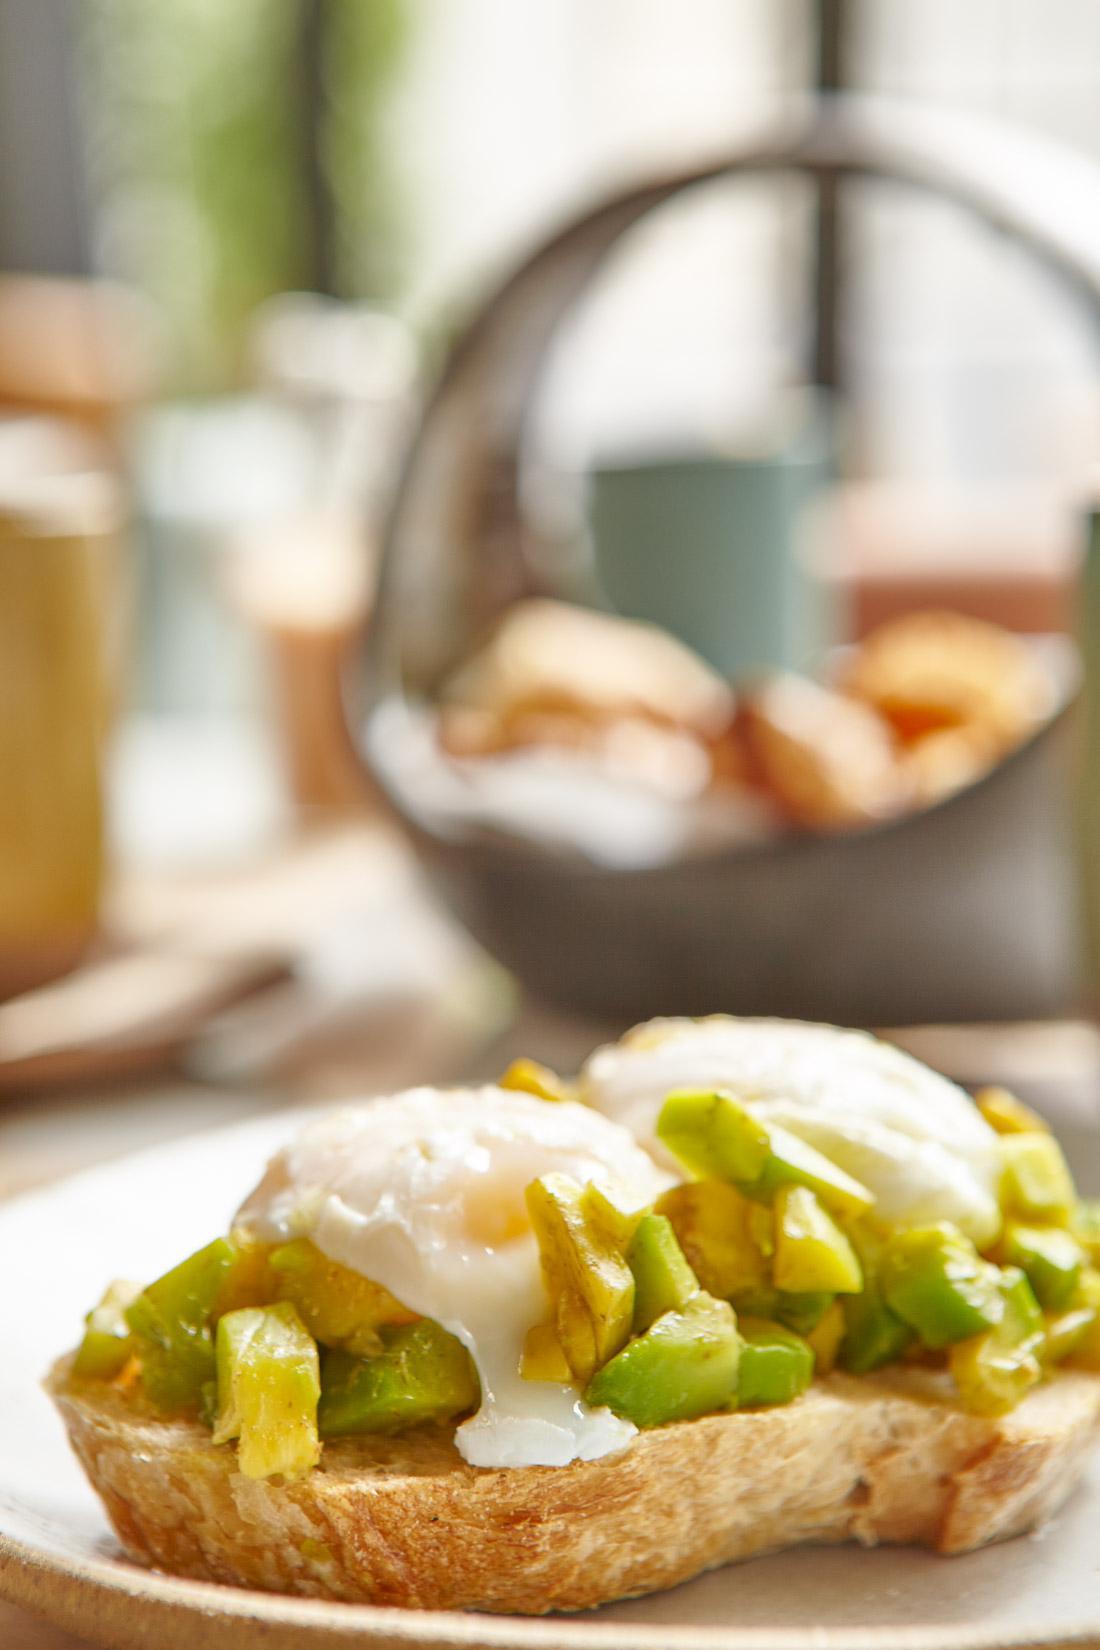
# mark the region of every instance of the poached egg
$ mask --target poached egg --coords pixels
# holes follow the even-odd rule
[[[423,1088],[345,1108],[310,1121],[272,1160],[263,1179],[239,1211],[238,1223],[270,1243],[306,1236],[329,1258],[382,1285],[409,1308],[438,1322],[467,1346],[481,1380],[481,1407],[456,1432],[457,1449],[475,1467],[564,1465],[575,1459],[593,1459],[623,1448],[637,1429],[605,1409],[591,1409],[570,1385],[523,1380],[519,1368],[526,1331],[548,1315],[538,1248],[523,1196],[530,1182],[551,1170],[596,1183],[625,1210],[648,1206],[673,1180],[619,1123],[574,1102],[551,1103],[524,1094],[487,1088],[452,1091]]]
[[[660,1019],[636,1028],[620,1042],[597,1049],[583,1068],[580,1091],[589,1103],[628,1129],[661,1163],[673,1164],[656,1136],[656,1121],[665,1097],[673,1089],[722,1088],[763,1121],[782,1125],[865,1185],[875,1195],[878,1214],[888,1223],[954,1222],[979,1245],[990,1242],[999,1229],[997,1137],[961,1088],[900,1050],[861,1032],[795,1021],[717,1016],[704,1020]]]

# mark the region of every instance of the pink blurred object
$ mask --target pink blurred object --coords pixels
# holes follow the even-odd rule
[[[1021,633],[1067,632],[1073,629],[1073,588],[1080,552],[1080,521],[1069,500],[1059,500],[1048,490],[1028,485],[959,490],[896,482],[863,482],[838,487],[820,506],[811,533],[811,554],[837,586],[841,610],[847,614],[851,639],[859,639],[884,622],[914,610],[950,608]]]

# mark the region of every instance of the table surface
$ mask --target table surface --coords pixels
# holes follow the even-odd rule
[[[303,934],[303,908],[311,915],[294,979],[271,1002],[260,999],[204,1028],[172,1070],[138,1082],[0,1097],[0,1198],[125,1152],[311,1098],[342,1098],[391,1090],[412,1083],[491,1078],[519,1051],[572,1070],[595,1043],[618,1028],[592,1025],[519,1000],[507,979],[431,908],[401,847],[375,825],[293,844],[251,902],[252,926]],[[919,1056],[964,1082],[1004,1081],[1032,1098],[1055,1119],[1079,1126],[1100,1122],[1100,1034],[1090,1023],[1068,1021],[1027,1026],[914,1028],[890,1034]],[[225,877],[208,886],[192,874],[185,878],[134,878],[121,895],[132,906],[160,913],[150,926],[165,928],[165,912],[186,909],[197,923],[222,923],[227,909]],[[0,1603],[0,1646],[18,1650],[88,1650],[86,1643]],[[349,866],[355,862],[357,894],[349,898]]]

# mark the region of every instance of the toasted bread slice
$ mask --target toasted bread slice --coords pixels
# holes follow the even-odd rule
[[[964,1413],[953,1401],[947,1376],[921,1368],[897,1368],[872,1377],[832,1375],[786,1407],[711,1416],[642,1433],[620,1454],[562,1468],[473,1469],[460,1458],[450,1430],[424,1428],[398,1437],[342,1440],[326,1445],[320,1468],[292,1483],[250,1481],[239,1474],[233,1446],[215,1446],[200,1423],[156,1420],[123,1393],[101,1383],[73,1382],[66,1358],[55,1367],[49,1383],[79,1457],[130,1558],[180,1575],[264,1589],[376,1604],[532,1613],[581,1609],[675,1585],[708,1568],[801,1543],[921,1543],[952,1554],[1029,1530],[1054,1512],[1078,1482],[1100,1414],[1100,1376],[1065,1372],[1032,1392],[1011,1415],[991,1420]]]

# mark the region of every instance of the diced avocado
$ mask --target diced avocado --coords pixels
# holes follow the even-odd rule
[[[229,1233],[229,1241],[234,1251],[234,1261],[224,1277],[214,1309],[215,1320],[224,1313],[246,1306],[258,1306],[270,1303],[273,1298],[273,1282],[268,1262],[274,1246],[259,1241],[248,1229],[236,1228]]]
[[[582,1214],[597,1238],[625,1256],[631,1244],[640,1221],[649,1210],[645,1207],[629,1207],[630,1193],[626,1187],[617,1188],[618,1202],[593,1181],[584,1185],[581,1200]]]
[[[770,1228],[769,1211],[760,1209],[728,1183],[712,1179],[680,1184],[660,1196],[655,1210],[668,1218],[688,1262],[703,1289],[716,1297],[729,1299],[741,1291],[770,1286],[770,1265],[759,1243],[758,1216],[763,1213]]]
[[[1043,1131],[1001,1136],[999,1143],[1002,1165],[1002,1203],[1008,1215],[1043,1223],[1066,1225],[1070,1222],[1077,1199],[1071,1175],[1060,1147],[1052,1135]]]
[[[683,1166],[702,1179],[713,1178],[743,1187],[756,1184],[771,1154],[767,1128],[724,1091],[672,1091],[665,1099],[657,1121],[657,1135]]]
[[[635,1289],[633,1276],[621,1249],[607,1239],[602,1221],[594,1218],[581,1186],[565,1174],[553,1173],[534,1181],[526,1190],[527,1207],[538,1242],[544,1276],[553,1307],[556,1334],[575,1377],[584,1382],[624,1345],[631,1331]]]
[[[814,1353],[806,1340],[778,1324],[755,1318],[740,1318],[737,1325],[743,1341],[738,1369],[738,1407],[786,1404],[806,1389],[814,1374]]]
[[[1058,1311],[1068,1305],[1076,1289],[1085,1257],[1081,1248],[1071,1233],[1060,1227],[1037,1227],[1011,1223],[1006,1228],[1002,1244],[1004,1261],[1024,1271],[1041,1306],[1048,1311]]]
[[[79,1378],[111,1379],[122,1369],[132,1354],[130,1331],[125,1316],[125,1310],[140,1292],[140,1286],[119,1280],[111,1284],[97,1305],[85,1317],[86,1328],[73,1362],[73,1374]]]
[[[741,1340],[733,1311],[727,1303],[700,1292],[682,1310],[668,1312],[602,1367],[587,1387],[585,1397],[592,1406],[606,1406],[643,1429],[702,1415],[735,1405]]]
[[[826,1205],[844,1214],[860,1214],[871,1207],[874,1200],[869,1191],[822,1154],[778,1125],[762,1123],[731,1096],[721,1091],[684,1091],[673,1091],[665,1100],[657,1122],[658,1137],[688,1170],[703,1179],[713,1178],[733,1184],[749,1196],[769,1202],[782,1185],[795,1184],[810,1187]]]
[[[562,1349],[555,1325],[551,1323],[541,1323],[533,1326],[526,1333],[520,1365],[521,1376],[528,1380],[570,1384],[575,1378]]]
[[[738,1291],[730,1299],[739,1318],[743,1314],[777,1322],[805,1338],[814,1330],[834,1304],[835,1296],[829,1292],[786,1293],[770,1287]]]
[[[195,1411],[202,1405],[203,1388],[216,1377],[212,1321],[223,1290],[239,1256],[233,1241],[222,1237],[209,1244],[144,1289],[125,1310],[126,1321],[134,1337],[134,1349],[140,1359],[142,1387],[152,1403],[164,1413]]]
[[[1004,1268],[999,1286],[1004,1308],[1000,1321],[984,1333],[952,1345],[948,1363],[965,1407],[975,1413],[993,1415],[1007,1413],[1042,1377],[1041,1356],[1046,1338],[1042,1315],[1026,1275],[1016,1267]]]
[[[845,1333],[838,1351],[838,1361],[841,1367],[851,1373],[869,1373],[899,1359],[915,1339],[914,1331],[891,1310],[883,1297],[880,1274],[886,1239],[876,1230],[864,1222],[852,1228],[852,1240],[860,1260],[864,1281],[863,1291],[858,1295],[844,1297],[842,1305],[845,1321]]]
[[[1004,1135],[1048,1131],[1048,1126],[1042,1117],[1028,1107],[1009,1091],[1001,1087],[991,1086],[982,1089],[975,1094],[975,1102],[985,1121],[998,1133]]]
[[[998,1268],[982,1259],[972,1243],[952,1223],[943,1223],[895,1232],[883,1251],[880,1278],[885,1302],[898,1317],[915,1329],[926,1346],[937,1349],[980,1333],[998,1323],[1005,1312]]]
[[[347,1350],[359,1356],[368,1356],[380,1350],[379,1329],[383,1324],[405,1324],[416,1321],[417,1316],[380,1285],[328,1258],[310,1240],[300,1238],[273,1250],[268,1260],[274,1298],[292,1302],[312,1336],[325,1346]]]
[[[845,1323],[844,1335],[838,1351],[838,1360],[841,1367],[851,1373],[862,1374],[871,1372],[898,1360],[914,1340],[914,1330],[904,1322],[887,1306],[877,1282],[869,1281],[862,1294],[844,1297],[842,1305]]]
[[[1087,1254],[1094,1265],[1100,1257],[1100,1199],[1079,1199],[1071,1215],[1070,1229]]]
[[[560,1076],[550,1068],[528,1058],[522,1057],[513,1061],[498,1080],[498,1087],[507,1090],[528,1093],[551,1103],[578,1099],[578,1094],[575,1085]]]
[[[848,1239],[807,1186],[783,1186],[777,1194],[775,1204],[775,1250],[773,1274],[776,1287],[791,1294],[824,1291],[835,1293],[859,1293],[863,1283],[860,1264]]]
[[[1100,1271],[1090,1266],[1082,1269],[1077,1288],[1071,1301],[1070,1312],[1092,1313],[1092,1322],[1082,1326],[1078,1319],[1078,1330],[1072,1344],[1064,1355],[1067,1363],[1072,1367],[1100,1372]]]
[[[699,1289],[700,1285],[685,1257],[668,1218],[657,1214],[647,1214],[638,1225],[627,1258],[635,1279],[633,1333],[641,1333],[666,1312],[682,1308]]]
[[[411,1325],[381,1329],[382,1351],[376,1356],[362,1360],[345,1351],[326,1351],[323,1358],[318,1419],[321,1437],[398,1432],[420,1424],[446,1421],[474,1410],[480,1401],[480,1387],[476,1371],[465,1346],[431,1319],[421,1319]]]
[[[751,1195],[769,1201],[781,1186],[790,1184],[806,1186],[831,1210],[846,1217],[854,1217],[867,1212],[874,1204],[873,1195],[864,1185],[841,1169],[822,1153],[782,1127],[772,1124],[768,1129],[772,1152],[761,1178],[753,1188]]]
[[[814,1367],[816,1373],[823,1376],[832,1372],[836,1365],[840,1346],[846,1331],[846,1322],[841,1300],[853,1297],[836,1298],[819,1321],[805,1337],[814,1355]]]
[[[1072,1306],[1062,1312],[1046,1315],[1046,1337],[1043,1355],[1045,1362],[1051,1366],[1084,1352],[1096,1336],[1099,1315],[1095,1308],[1087,1306]]]
[[[222,1316],[218,1322],[216,1348],[218,1409],[213,1438],[216,1445],[238,1438],[238,1464],[243,1475],[257,1480],[280,1474],[291,1478],[307,1471],[320,1459],[317,1413],[320,1387],[318,1347],[289,1301],[268,1306],[242,1308]]]

